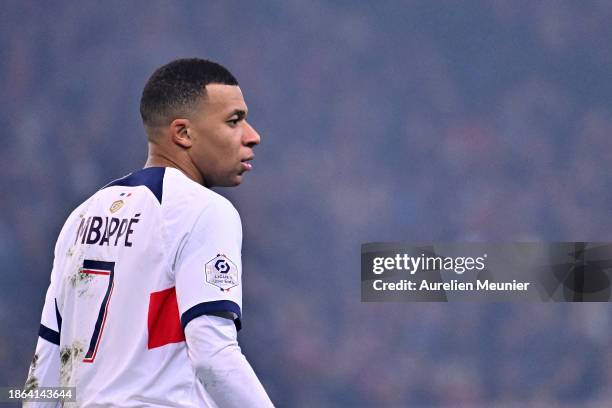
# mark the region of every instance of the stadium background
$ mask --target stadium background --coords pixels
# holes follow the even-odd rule
[[[176,57],[200,56],[218,60],[232,70],[242,84],[253,124],[263,136],[252,171],[241,188],[220,190],[238,207],[244,222],[245,318],[240,343],[275,403],[284,407],[371,406],[609,406],[612,402],[612,327],[609,304],[360,304],[359,248],[366,241],[545,240],[612,240],[612,46],[612,1],[342,1],[182,2],[158,1],[48,2],[6,0],[0,13],[0,44],[2,200],[0,210],[0,385],[22,385],[34,347],[56,237],[69,211],[106,182],[141,167],[147,152],[138,112],[138,99],[145,80],[156,67]]]

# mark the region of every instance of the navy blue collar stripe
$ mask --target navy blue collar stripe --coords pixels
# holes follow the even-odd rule
[[[154,194],[160,204],[162,203],[163,184],[163,180],[165,172],[165,167],[149,167],[130,174],[122,178],[115,180],[103,187],[104,188],[115,186],[123,186],[128,187],[145,186]]]

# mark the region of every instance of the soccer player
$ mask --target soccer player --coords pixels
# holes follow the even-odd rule
[[[247,107],[237,81],[231,73],[219,64],[204,59],[180,59],[161,67],[150,77],[142,93],[140,110],[148,140],[148,158],[144,168],[106,185],[73,211],[63,226],[56,244],[51,279],[43,309],[38,342],[25,387],[28,391],[40,387],[76,387],[77,405],[81,407],[197,407],[267,407],[273,405],[237,343],[237,332],[240,328],[242,311],[241,221],[238,213],[229,201],[208,188],[214,186],[235,186],[241,183],[246,172],[252,169],[253,150],[260,142],[260,136],[247,121]]]

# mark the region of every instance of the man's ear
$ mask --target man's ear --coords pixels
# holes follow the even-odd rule
[[[191,148],[193,140],[190,134],[189,129],[191,125],[189,119],[176,119],[171,122],[170,127],[172,141],[176,144],[184,148]]]

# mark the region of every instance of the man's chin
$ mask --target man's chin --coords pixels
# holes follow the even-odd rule
[[[224,187],[233,187],[237,186],[241,184],[243,180],[243,175],[235,175],[232,177],[228,178],[217,184],[217,186]]]
[[[221,177],[214,179],[208,179],[209,184],[204,183],[206,187],[233,187],[237,186],[241,184],[243,180],[243,173],[239,174],[235,173],[226,177]]]

